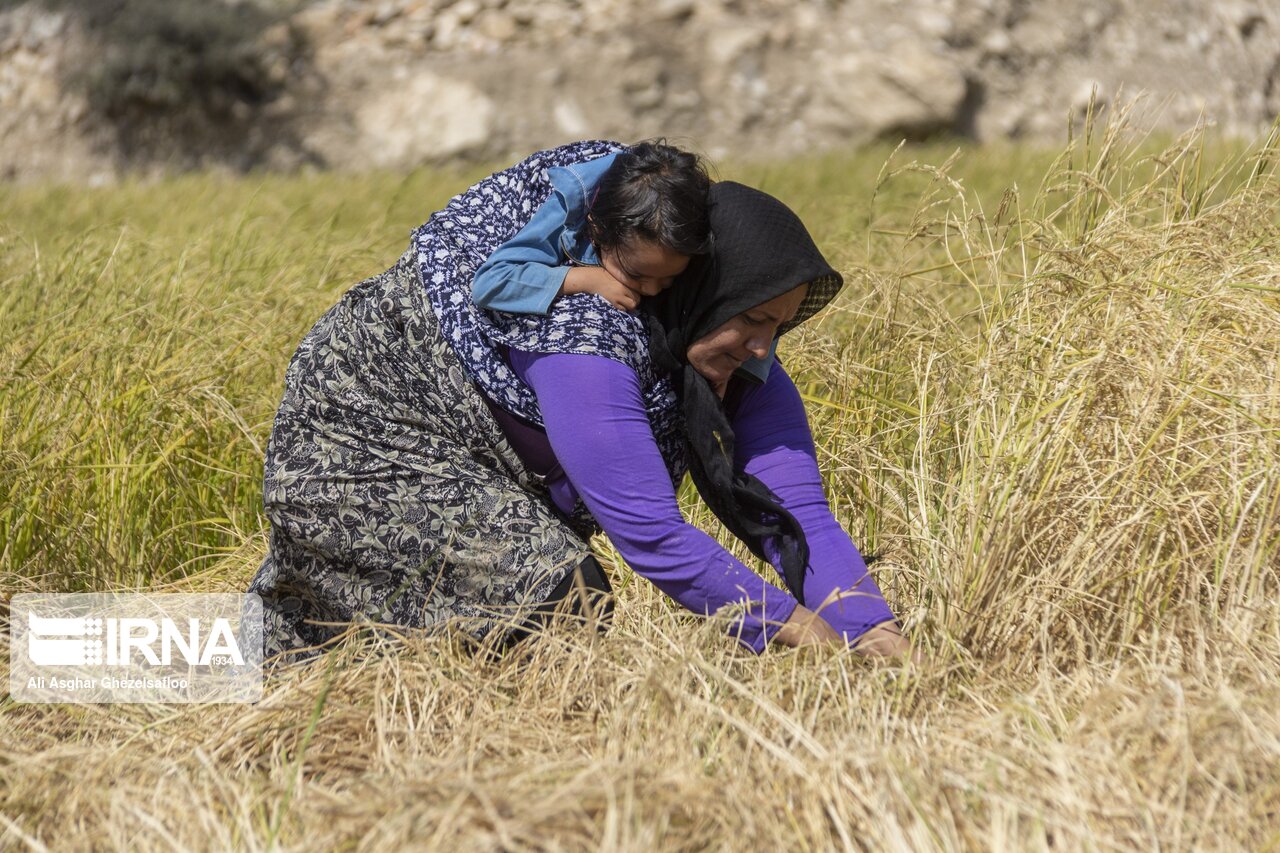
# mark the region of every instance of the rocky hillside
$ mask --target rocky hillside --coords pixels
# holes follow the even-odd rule
[[[1182,129],[1204,116],[1232,134],[1256,134],[1280,111],[1280,4],[1272,0],[726,0],[381,0],[326,0],[249,14],[249,3],[200,11],[194,23],[174,17],[189,0],[45,0],[0,6],[0,176],[9,179],[110,180],[125,171],[203,167],[292,168],[305,164],[347,169],[394,168],[459,158],[501,158],[571,138],[605,136],[629,140],[662,133],[711,153],[768,156],[868,141],[954,134],[977,138],[1057,138],[1095,93],[1104,105],[1145,93],[1139,121]]]

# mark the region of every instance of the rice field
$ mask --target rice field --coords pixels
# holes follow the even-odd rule
[[[910,850],[1280,849],[1280,140],[1144,139],[1116,124],[1084,127],[1057,149],[933,145],[842,152],[783,163],[718,163],[718,175],[763,187],[795,207],[848,284],[835,304],[780,345],[806,399],[831,499],[923,656],[918,664],[877,664],[845,653],[773,650],[758,658],[735,649],[716,623],[684,612],[627,569],[603,538],[595,543],[619,597],[616,623],[604,638],[560,626],[498,662],[473,657],[452,636],[408,637],[401,646],[358,634],[319,664],[273,678],[257,706],[26,705],[0,700],[0,847],[17,849]],[[198,175],[105,188],[0,186],[0,591],[242,591],[266,550],[261,461],[289,355],[308,328],[349,285],[392,264],[425,216],[489,168],[392,174]],[[724,536],[689,488],[681,497],[695,522]]]

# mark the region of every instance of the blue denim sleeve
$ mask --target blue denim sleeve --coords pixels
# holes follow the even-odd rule
[[[482,308],[509,313],[546,314],[561,288],[569,268],[561,254],[559,240],[566,226],[567,210],[565,199],[559,192],[553,192],[525,226],[513,237],[497,249],[477,270],[473,284],[473,301]]]

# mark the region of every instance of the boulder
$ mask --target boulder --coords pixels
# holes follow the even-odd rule
[[[349,122],[339,125],[331,114],[320,117],[304,139],[318,156],[328,165],[340,168],[412,168],[420,164],[475,154],[485,147],[494,132],[496,110],[492,99],[467,82],[417,70],[395,84],[370,90],[353,99]]]
[[[967,88],[965,73],[958,64],[917,43],[904,42],[888,46],[884,52],[870,55],[847,54],[831,58],[813,112],[815,122],[835,132],[846,134],[856,139],[885,138],[919,138],[956,129],[961,125]]]

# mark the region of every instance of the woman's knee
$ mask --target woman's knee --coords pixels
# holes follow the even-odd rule
[[[519,642],[534,633],[542,631],[558,616],[586,626],[594,626],[599,633],[605,633],[611,625],[614,608],[614,598],[611,587],[603,568],[595,557],[589,555],[574,568],[553,590],[545,602],[539,605],[525,622],[512,633],[512,642]]]
[[[602,566],[593,555],[589,555],[563,579],[543,605],[552,611],[559,610],[575,616],[597,621],[599,630],[606,630],[614,608],[614,599],[611,586]]]

